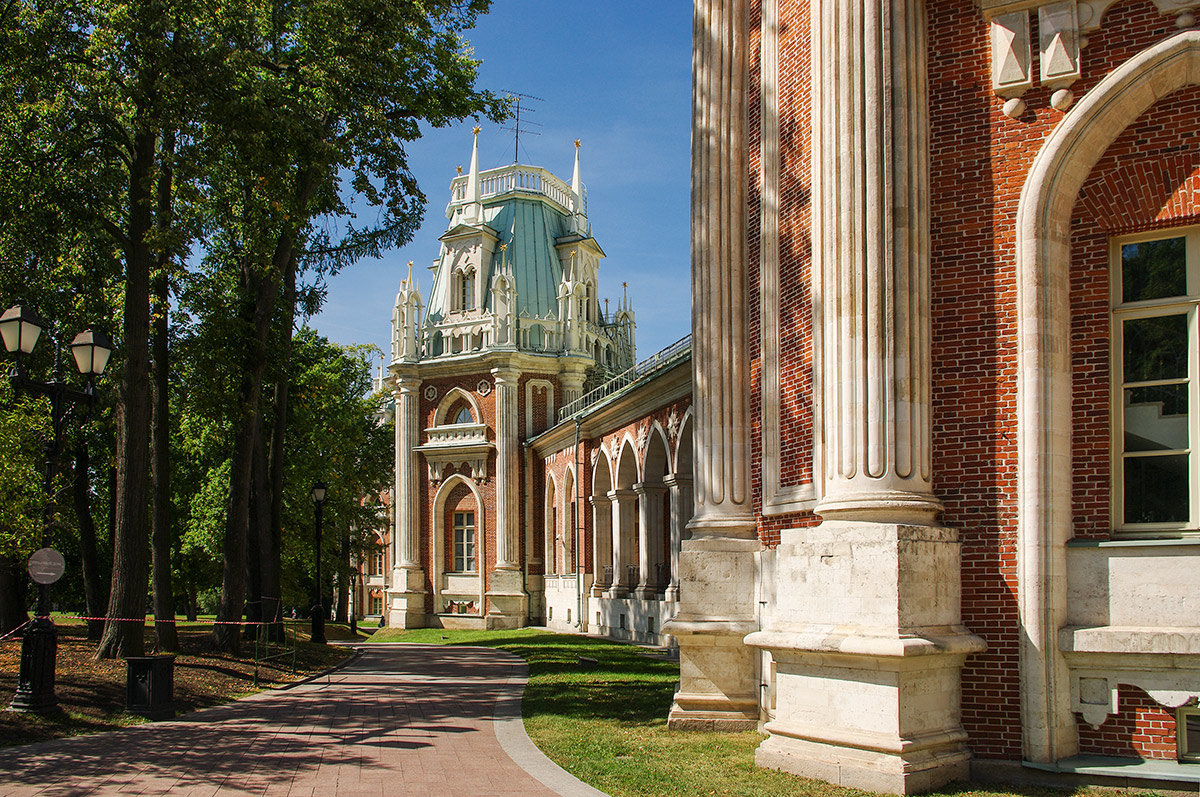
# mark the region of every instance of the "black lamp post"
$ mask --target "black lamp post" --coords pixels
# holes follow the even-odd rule
[[[113,351],[112,342],[105,334],[88,330],[77,335],[70,345],[78,369],[87,381],[83,391],[75,390],[58,379],[59,364],[56,350],[54,381],[44,382],[28,379],[23,370],[23,357],[31,354],[44,326],[33,309],[17,304],[0,315],[0,333],[8,352],[16,354],[17,366],[10,380],[14,390],[47,397],[50,401],[52,430],[45,447],[44,487],[47,497],[44,513],[42,548],[30,561],[30,574],[38,585],[38,599],[34,618],[24,631],[17,689],[11,705],[11,709],[42,712],[56,709],[55,670],[57,631],[50,617],[49,587],[62,575],[62,556],[51,549],[51,528],[54,509],[52,491],[57,462],[62,450],[61,434],[73,403],[89,406],[96,401],[94,380],[102,374]]]
[[[325,615],[322,596],[323,592],[321,580],[322,522],[322,507],[326,497],[327,488],[324,482],[317,482],[313,485],[311,493],[315,508],[316,566],[316,585],[315,590],[316,596],[312,614],[311,637],[312,642],[325,644],[326,640],[325,633]]]

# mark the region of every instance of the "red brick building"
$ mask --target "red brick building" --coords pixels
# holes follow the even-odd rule
[[[965,775],[1019,777],[1024,770],[1197,782],[1200,747],[1200,593],[1193,576],[1200,561],[1200,269],[1199,170],[1200,35],[1193,9],[1170,0],[1116,2],[699,0],[696,4],[693,155],[693,334],[696,514],[681,545],[679,614],[667,627],[681,648],[681,680],[670,722],[675,727],[750,727],[765,721],[759,763],[863,788],[910,793]]]

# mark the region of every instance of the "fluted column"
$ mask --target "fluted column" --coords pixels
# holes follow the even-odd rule
[[[930,523],[941,506],[932,493],[930,425],[931,344],[929,309],[929,187],[925,12],[921,0],[831,0],[822,4],[820,21],[825,81],[819,88],[820,139],[816,204],[820,220],[820,303],[824,315],[823,354],[823,403],[824,491],[816,511],[824,517]]]
[[[517,400],[519,372],[514,369],[499,368],[491,370],[495,381],[497,426],[496,434],[497,458],[496,486],[497,490],[497,569],[508,570],[519,570],[519,537],[517,533],[517,489],[519,436],[517,410]]]
[[[490,577],[490,588],[487,593],[488,607],[486,622],[487,628],[508,628],[524,626],[527,617],[528,597],[520,564],[520,545],[517,504],[519,439],[518,408],[518,370],[501,366],[492,370],[495,384],[497,465],[496,470],[496,566]]]
[[[747,272],[748,111],[747,0],[696,0],[694,4],[691,240],[694,414],[694,474],[695,512],[680,554],[680,611],[662,630],[676,638],[680,649],[681,677],[668,722],[672,728],[737,730],[755,727],[759,717],[759,655],[743,643],[744,636],[758,628],[756,591],[759,546],[751,494]]]
[[[560,376],[560,380],[562,385],[563,395],[562,403],[564,407],[577,400],[582,397],[582,389],[587,377],[582,371],[574,370],[566,370]]]
[[[594,576],[592,588],[592,597],[601,597],[606,589],[610,588],[612,583],[607,573],[607,568],[612,567],[612,520],[611,499],[605,495],[594,495],[588,499],[593,509],[593,554]]]
[[[413,450],[419,443],[420,430],[419,407],[419,389],[422,381],[413,373],[402,371],[396,374],[393,396],[395,404],[395,482],[394,487],[395,543],[393,547],[393,567],[390,594],[389,625],[403,628],[424,626],[424,576],[420,561],[421,528],[417,453]]]
[[[960,622],[960,549],[955,530],[935,525],[940,506],[932,490],[930,426],[929,171],[925,15],[923,0],[818,0],[813,50],[815,284],[823,319],[821,342],[823,485],[819,526],[783,530],[776,552],[774,602],[767,627],[746,637],[747,643],[769,651],[775,666],[775,717],[763,726],[769,735],[755,754],[758,763],[864,790],[911,794],[966,777],[969,757],[960,721],[961,671],[966,656],[983,646]]]
[[[692,479],[688,476],[675,475],[665,477],[664,482],[669,489],[670,512],[670,557],[669,561],[670,575],[664,598],[669,601],[678,601],[680,589],[679,574],[679,559],[681,542],[685,526],[690,521],[693,508]]]

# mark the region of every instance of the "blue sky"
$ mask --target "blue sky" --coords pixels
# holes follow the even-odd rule
[[[481,65],[479,86],[514,91],[543,98],[526,118],[541,124],[527,128],[540,136],[521,136],[520,162],[544,167],[570,181],[575,139],[581,139],[581,173],[587,189],[593,233],[607,255],[601,266],[600,297],[618,298],[626,281],[636,314],[638,358],[644,358],[690,332],[689,238],[689,179],[691,3],[681,0],[582,2],[575,0],[498,0],[468,36]],[[429,130],[409,147],[410,163],[428,200],[424,223],[413,242],[378,259],[361,261],[329,281],[326,306],[309,324],[336,343],[372,343],[388,353],[392,304],[409,259],[425,296],[431,281],[427,268],[438,254],[438,237],[445,229],[444,210],[456,165],[469,165],[472,120],[453,127]],[[512,162],[514,134],[485,120],[480,137],[480,165],[483,170]]]

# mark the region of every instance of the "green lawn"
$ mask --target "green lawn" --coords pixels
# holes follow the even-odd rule
[[[764,737],[758,733],[708,733],[668,731],[666,718],[679,675],[678,663],[650,655],[647,649],[580,636],[557,634],[529,629],[484,632],[435,629],[404,630],[383,628],[369,641],[472,645],[500,648],[524,657],[529,664],[530,679],[522,702],[527,734],[553,761],[584,781],[612,795],[805,795],[825,797],[853,797],[864,793],[753,766],[753,752]],[[1029,789],[1013,791],[957,789],[941,792],[962,797],[995,797],[1008,794],[1061,796],[1063,792]],[[578,663],[580,657],[597,660],[595,665]]]

